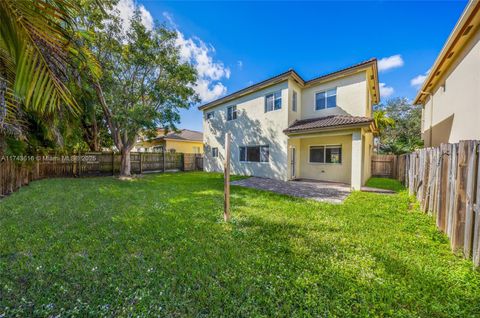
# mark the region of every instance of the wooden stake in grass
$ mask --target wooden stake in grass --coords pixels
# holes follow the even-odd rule
[[[230,133],[226,133],[225,138],[225,149],[224,172],[224,218],[225,222],[228,222],[230,218]]]

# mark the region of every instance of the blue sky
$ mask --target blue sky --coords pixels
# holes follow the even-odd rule
[[[383,60],[383,71],[378,75],[384,86],[384,94],[389,97],[404,96],[413,99],[418,88],[411,84],[412,79],[428,71],[465,7],[467,1],[441,2],[402,2],[380,1],[358,2],[175,2],[139,0],[135,2],[149,20],[159,20],[178,30],[183,55],[195,64],[201,75],[197,91],[207,100],[222,96],[287,70],[292,67],[306,80],[375,57]],[[202,130],[202,115],[196,108],[181,112],[182,122],[178,127]],[[135,0],[121,0],[127,4]]]

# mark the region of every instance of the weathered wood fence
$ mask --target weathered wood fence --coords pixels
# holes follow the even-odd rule
[[[119,173],[121,160],[121,155],[114,153],[87,153],[79,155],[74,155],[18,156],[12,156],[0,158],[0,196],[9,194],[32,181],[45,178],[66,177],[76,177],[99,176],[115,175]],[[169,153],[131,153],[131,172],[135,174],[139,174],[151,172],[162,172],[176,170],[186,171],[203,170],[203,157],[199,154]]]
[[[371,170],[372,176],[379,177],[396,178],[397,170],[397,155],[372,155],[371,162]]]
[[[472,258],[475,266],[480,266],[480,166],[479,154],[480,141],[467,140],[454,144],[444,144],[436,148],[425,148],[410,154],[399,156],[397,160],[397,179],[404,183],[411,195],[415,195],[423,211],[433,216],[439,229],[445,233],[450,239],[452,250],[456,252],[461,252],[465,258]]]

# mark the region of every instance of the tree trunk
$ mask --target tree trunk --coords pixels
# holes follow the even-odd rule
[[[131,149],[122,149],[121,152],[121,159],[120,176],[127,176],[127,177],[131,176],[131,168],[130,153]]]

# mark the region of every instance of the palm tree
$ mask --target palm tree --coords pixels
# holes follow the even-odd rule
[[[0,135],[16,133],[21,130],[22,123],[19,116],[20,108],[38,113],[51,115],[60,110],[66,110],[75,114],[79,114],[79,108],[66,85],[69,68],[74,60],[77,65],[83,63],[93,70],[98,67],[85,49],[75,44],[79,34],[75,28],[74,20],[78,15],[79,9],[74,0],[0,0],[0,19],[1,23],[0,34]]]
[[[387,116],[385,111],[383,110],[377,110],[375,111],[374,112],[374,122],[380,134],[387,128],[390,127],[392,128],[395,127],[395,120]],[[380,139],[378,139],[377,146],[377,154],[379,153],[380,143]]]

